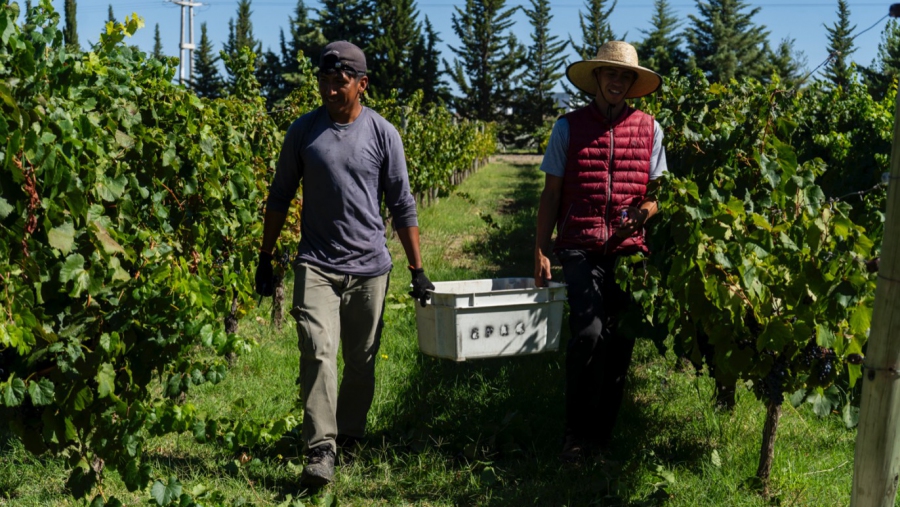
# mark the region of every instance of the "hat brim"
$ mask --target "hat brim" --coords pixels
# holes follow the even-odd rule
[[[601,67],[616,67],[634,71],[638,75],[635,81],[624,98],[639,98],[653,93],[658,90],[662,83],[662,77],[650,69],[638,66],[626,65],[620,62],[603,60],[584,60],[572,64],[567,67],[566,76],[575,87],[593,97],[597,94],[599,85],[593,73],[594,69]]]

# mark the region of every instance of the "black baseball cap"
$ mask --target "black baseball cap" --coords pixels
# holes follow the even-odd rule
[[[328,44],[324,47],[320,55],[319,64],[319,70],[324,71],[332,69],[353,71],[359,74],[364,74],[367,72],[365,55],[361,49],[355,45],[347,41],[336,41]]]

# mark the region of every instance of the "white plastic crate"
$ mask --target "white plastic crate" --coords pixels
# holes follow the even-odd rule
[[[532,278],[498,278],[461,281],[434,282],[435,287],[431,299],[424,308],[417,302],[416,309],[419,349],[427,355],[461,361],[468,359],[531,354],[558,350],[566,285],[550,281],[548,287],[536,288]]]

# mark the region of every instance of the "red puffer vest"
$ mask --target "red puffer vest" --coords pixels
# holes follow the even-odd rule
[[[628,106],[611,125],[593,100],[590,105],[565,115],[569,125],[570,137],[560,207],[558,214],[556,249],[580,249],[609,254],[631,253],[639,250],[646,252],[643,229],[628,237],[619,237],[615,233],[622,221],[621,214],[628,206],[638,206],[646,195],[649,178],[654,129],[654,117]]]

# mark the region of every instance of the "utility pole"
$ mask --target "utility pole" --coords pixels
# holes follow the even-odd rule
[[[853,482],[850,507],[891,507],[895,505],[900,469],[900,342],[897,338],[900,333],[900,95],[896,104],[890,174],[887,178],[888,186],[883,242],[872,318],[864,369],[858,432],[856,441]],[[892,17],[900,17],[900,4],[893,4],[888,11]]]
[[[179,46],[180,50],[179,57],[180,62],[179,69],[179,84],[191,83],[194,63],[193,58],[193,52],[196,47],[194,40],[194,7],[199,7],[204,4],[190,0],[168,0],[181,7],[181,21],[180,42]],[[187,29],[186,34],[186,17],[188,18]]]

